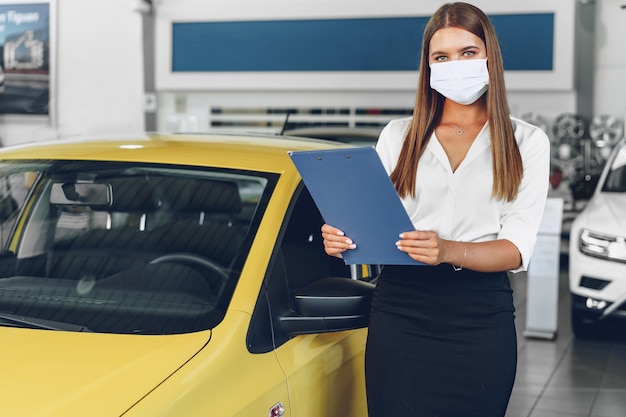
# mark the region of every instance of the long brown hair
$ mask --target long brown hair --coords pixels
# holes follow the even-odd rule
[[[390,177],[400,196],[404,197],[408,195],[415,196],[416,174],[419,159],[423,153],[432,134],[441,117],[443,109],[444,97],[430,87],[429,47],[431,38],[436,31],[445,27],[459,27],[472,33],[483,40],[486,47],[489,78],[489,87],[482,99],[485,100],[490,133],[493,165],[493,181],[492,196],[498,199],[512,201],[516,197],[523,175],[523,165],[510,120],[504,78],[503,62],[500,48],[495,31],[488,17],[479,9],[467,3],[457,2],[443,5],[436,11],[425,27],[421,53],[418,87],[412,121],[405,138],[397,164]]]

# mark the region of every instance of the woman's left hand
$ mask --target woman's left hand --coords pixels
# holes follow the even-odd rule
[[[411,231],[400,234],[400,240],[395,243],[399,250],[407,253],[410,257],[416,261],[431,265],[437,265],[444,262],[445,256],[446,241],[440,237],[435,231]]]

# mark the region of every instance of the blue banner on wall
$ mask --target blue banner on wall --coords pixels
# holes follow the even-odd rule
[[[172,72],[319,71],[415,71],[418,65],[423,31],[429,17],[399,17],[395,18],[377,18],[220,22],[173,22],[172,35]],[[554,42],[554,13],[549,13],[534,14],[494,15],[490,17],[496,29],[502,49],[506,70],[549,71],[553,69]]]

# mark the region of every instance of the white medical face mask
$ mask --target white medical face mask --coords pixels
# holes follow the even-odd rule
[[[468,105],[473,103],[481,97],[488,88],[489,78],[487,67],[487,59],[468,59],[464,60],[457,60],[430,64],[430,86],[445,97],[453,101],[463,105]]]

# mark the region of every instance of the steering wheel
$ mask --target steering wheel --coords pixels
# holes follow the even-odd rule
[[[154,264],[164,262],[168,262],[186,264],[192,264],[212,270],[217,274],[222,282],[221,281],[220,289],[225,284],[229,277],[229,271],[216,262],[207,258],[194,254],[181,252],[179,253],[171,253],[160,256],[151,260],[149,263]]]

